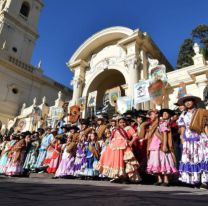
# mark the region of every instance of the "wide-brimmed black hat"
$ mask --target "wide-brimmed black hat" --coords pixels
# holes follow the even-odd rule
[[[79,122],[80,120],[80,124],[85,125],[89,125],[89,123],[90,123],[88,119],[80,119]]]
[[[27,137],[27,135],[31,135],[33,134],[29,131],[24,132],[24,133]]]
[[[146,118],[147,112],[149,111],[145,110],[137,110],[135,111],[135,115],[136,119],[138,117]]]
[[[182,104],[183,106],[185,102],[189,100],[191,100],[195,102],[195,104],[199,103],[201,100],[202,99],[196,96],[191,95],[187,95],[183,97],[178,100],[177,104],[182,106]]]
[[[42,128],[38,128],[37,131],[43,133],[46,131]]]
[[[126,111],[123,115],[126,116],[134,116],[134,112],[131,110]]]
[[[69,127],[68,130],[70,131],[71,130],[75,130],[76,131],[81,130],[75,125],[73,125]]]
[[[178,102],[173,104],[178,107],[180,106],[184,106],[183,105],[179,105],[179,103]]]
[[[66,128],[67,129],[72,125],[68,124],[65,124],[61,126],[61,129]]]
[[[161,117],[165,111],[166,112],[171,116],[172,116],[176,113],[174,111],[170,109],[164,108],[165,109],[161,109],[159,113],[160,115]]]

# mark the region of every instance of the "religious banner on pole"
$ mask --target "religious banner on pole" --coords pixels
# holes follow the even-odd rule
[[[163,103],[165,95],[165,87],[163,82],[161,81],[163,80],[157,80],[157,81],[150,85],[148,88],[149,93],[151,101],[155,104],[157,105],[161,105]]]
[[[186,84],[184,82],[180,82],[178,90],[178,94],[177,98],[179,99],[183,97],[187,94],[186,88]]]
[[[132,99],[130,97],[126,96],[121,96],[123,97],[118,97],[117,102],[117,112],[121,114],[123,114],[129,110],[133,109],[132,108]]]
[[[165,99],[165,89],[167,85],[168,81],[167,75],[166,73],[166,69],[165,65],[159,65],[159,61],[156,59],[151,59],[149,58],[148,60],[150,64],[149,69],[149,82],[150,84],[148,88],[150,99],[155,105],[162,105]]]
[[[31,121],[31,119],[29,118],[22,118],[24,119],[20,119],[17,121],[17,125],[14,129],[15,132],[21,132],[30,131]]]
[[[58,120],[62,118],[63,118],[64,114],[64,111],[62,107],[52,107],[51,110],[51,115],[52,119],[57,119]]]
[[[89,93],[88,98],[87,107],[96,107],[97,92],[98,91],[92,91],[94,92]]]
[[[86,102],[86,97],[80,97],[78,101],[78,106],[79,104],[80,110],[81,112],[85,110]]]
[[[156,61],[151,65],[150,64],[149,70],[149,74],[150,84],[153,83],[158,80],[163,80],[161,81],[165,84],[163,85],[167,85],[168,80],[166,72],[166,68],[165,65],[157,65],[159,64],[158,60],[154,60]],[[148,60],[151,61],[155,61],[153,60]]]
[[[31,119],[31,126],[30,124],[31,131],[35,131],[37,129],[38,125],[39,122],[41,121],[42,113],[41,109],[37,106],[35,106],[32,111],[32,114],[30,115]]]
[[[134,86],[134,102],[135,106],[136,104],[145,102],[150,100],[149,92],[148,90],[149,84],[149,80],[142,80],[140,81],[136,84]]]
[[[50,115],[48,119],[47,120],[47,126],[55,127],[58,121],[64,117],[64,111],[62,107],[58,107],[52,106],[54,107],[51,107],[50,111]]]
[[[120,87],[116,87],[109,90],[109,99],[111,106],[115,107],[117,102],[118,97],[122,96],[121,95],[121,92]]]
[[[80,106],[76,105],[72,106],[70,108],[69,118],[69,122],[73,124],[77,122],[80,117]]]

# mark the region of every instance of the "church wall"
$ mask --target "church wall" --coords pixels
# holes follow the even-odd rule
[[[178,91],[180,83],[180,82],[184,82],[186,84],[186,88],[187,94],[194,95],[200,97],[203,101],[203,93],[204,89],[208,84],[208,78],[207,80],[208,72],[208,67],[207,63],[204,65],[194,65],[177,70],[167,73],[169,85],[169,108],[174,109],[175,107],[174,103],[176,103],[178,98]]]
[[[43,97],[46,96],[46,102],[51,106],[53,105],[59,91],[62,91],[63,95],[63,100],[69,100],[72,92],[68,90],[64,90],[63,88],[54,85],[54,81],[51,80],[46,77],[43,78],[38,81],[37,79],[31,79],[25,76],[21,75],[21,73],[13,72],[8,68],[6,68],[0,65],[0,89],[1,87],[0,94],[0,120],[5,122],[5,118],[3,116],[9,117],[13,117],[19,114],[19,110],[21,109],[23,103],[26,103],[27,106],[31,105],[35,96],[37,99],[37,104],[41,103]],[[18,91],[15,95],[13,91],[12,91],[15,87]]]

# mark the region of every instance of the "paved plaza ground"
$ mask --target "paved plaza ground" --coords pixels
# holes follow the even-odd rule
[[[92,181],[57,179],[51,179],[47,178],[43,179],[37,178],[14,178],[0,177],[0,206],[17,206],[21,205],[32,206],[40,205],[49,206],[57,205],[58,206],[69,205],[67,206],[76,205],[81,205],[94,206],[98,205],[100,206],[105,205],[109,206],[126,205],[131,206],[136,205],[149,206],[147,205],[168,206],[184,205],[191,206],[195,205],[200,206],[208,206],[208,191],[185,187],[161,187],[149,185],[135,185],[115,184],[104,181]]]

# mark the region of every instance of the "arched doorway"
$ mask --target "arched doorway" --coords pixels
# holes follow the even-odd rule
[[[87,98],[90,92],[97,91],[97,95],[96,104],[97,105],[95,109],[96,111],[100,111],[104,106],[103,101],[106,91],[108,90],[119,86],[121,90],[121,96],[123,96],[125,95],[125,91],[124,90],[121,86],[127,84],[123,75],[120,71],[113,69],[107,69],[109,70],[105,70],[94,78],[89,87],[87,93]],[[89,116],[89,110],[86,111],[88,111],[86,115]]]

